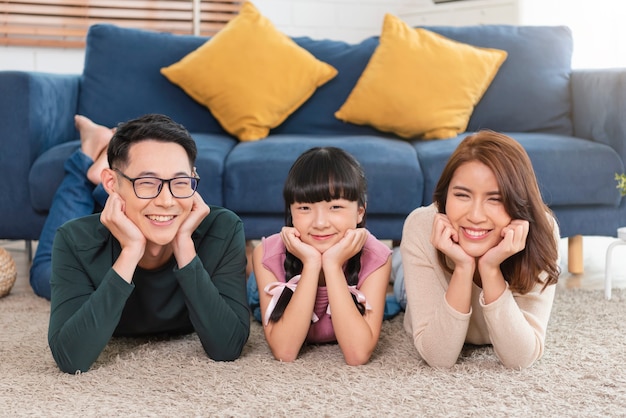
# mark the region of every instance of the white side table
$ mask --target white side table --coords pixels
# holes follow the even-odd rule
[[[609,301],[611,298],[611,292],[612,288],[611,284],[612,274],[612,253],[614,248],[621,245],[626,245],[626,227],[622,227],[617,229],[617,236],[620,240],[611,243],[607,249],[606,255],[605,274],[605,298]]]

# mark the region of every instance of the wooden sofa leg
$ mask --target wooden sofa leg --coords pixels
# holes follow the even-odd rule
[[[583,259],[583,235],[577,235],[568,238],[568,271],[572,274],[581,274],[584,272]]]

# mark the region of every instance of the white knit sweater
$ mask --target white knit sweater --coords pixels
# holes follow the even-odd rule
[[[445,296],[451,276],[439,265],[436,248],[429,242],[436,209],[434,205],[416,209],[408,216],[404,226],[401,248],[407,297],[407,306],[404,321],[405,329],[412,337],[419,354],[429,365],[437,367],[450,367],[456,363],[464,343],[479,345],[492,344],[496,354],[504,366],[516,369],[528,367],[543,355],[546,330],[552,307],[556,286],[552,285],[541,292],[543,285],[539,284],[529,293],[522,295],[508,289],[495,301],[485,306],[481,289],[474,283],[470,313],[465,314],[454,310],[447,302]],[[559,236],[558,224],[554,221],[554,233],[557,240]]]

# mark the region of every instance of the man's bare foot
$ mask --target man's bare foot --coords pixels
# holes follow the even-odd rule
[[[108,166],[106,155],[106,151],[114,130],[95,123],[85,116],[79,115],[75,115],[75,125],[80,134],[81,144],[81,150],[95,162],[88,170],[87,176],[90,181],[95,184],[99,184],[101,181],[100,175],[102,170]]]
[[[104,148],[100,154],[89,168],[87,172],[87,177],[93,184],[97,184],[101,183],[101,174],[102,170],[109,167],[108,163],[107,154],[107,148]]]
[[[101,153],[108,145],[113,134],[113,130],[104,126],[95,123],[85,116],[79,115],[75,115],[74,119],[76,128],[79,131],[81,143],[81,149],[84,153],[95,161]]]

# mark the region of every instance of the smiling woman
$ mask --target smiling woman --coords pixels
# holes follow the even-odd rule
[[[508,136],[490,131],[480,131],[463,139],[446,164],[433,194],[433,205],[416,209],[408,216],[403,229],[401,249],[407,303],[404,324],[420,356],[432,367],[451,367],[456,363],[465,343],[480,345],[491,344],[501,363],[507,367],[517,369],[528,367],[543,355],[545,335],[554,297],[559,271],[558,249],[559,229],[553,214],[542,200],[530,159],[520,144]]]
[[[196,34],[204,36],[213,35],[238,13],[242,2],[225,0],[212,1],[202,0],[125,0],[121,1],[101,0],[25,0],[13,1],[3,1],[3,11],[0,15],[0,45],[81,48],[85,47],[85,36],[88,28],[93,24],[106,22],[122,26],[181,34]]]

